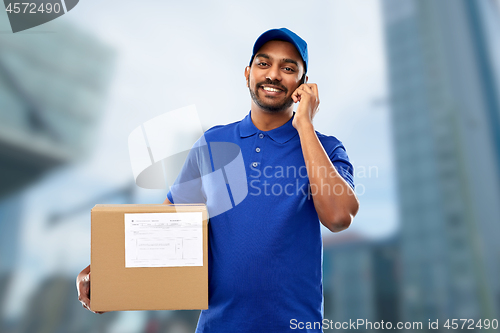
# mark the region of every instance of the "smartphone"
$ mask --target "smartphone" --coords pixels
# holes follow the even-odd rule
[[[300,82],[302,84],[306,83],[306,74],[303,74],[303,75]]]

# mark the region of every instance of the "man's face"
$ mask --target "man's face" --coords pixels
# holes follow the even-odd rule
[[[266,43],[262,46],[256,54],[251,66],[246,68],[245,73],[247,83],[253,102],[263,110],[271,112],[279,112],[288,109],[293,103],[291,96],[295,89],[300,85],[300,81],[304,73],[304,68],[302,59],[296,48],[290,43],[283,41],[274,40]]]

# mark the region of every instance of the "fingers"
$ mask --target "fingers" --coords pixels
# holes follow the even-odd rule
[[[311,88],[315,95],[319,102],[319,94],[317,84],[310,84],[310,88]]]
[[[89,273],[81,278],[77,286],[78,292],[78,298],[82,305],[89,310],[90,310],[90,278]]]
[[[77,279],[77,283],[78,299],[84,308],[94,313],[101,314],[105,312],[95,311],[91,310],[90,305],[90,281],[91,277],[90,266],[88,266],[78,275]]]
[[[313,84],[304,83],[299,86],[293,93],[291,97],[295,103],[300,102],[302,97],[304,93],[314,96],[318,104],[319,104],[319,94],[317,84],[311,83]]]
[[[299,86],[299,89],[301,89],[311,94],[315,94],[314,93],[310,86],[312,84],[308,84],[306,83]]]
[[[317,84],[303,84],[298,88],[302,88],[305,91],[311,94],[313,94],[319,101],[319,94]]]
[[[106,312],[94,311],[92,310],[90,306],[90,301],[89,294],[90,288],[86,287],[87,286],[82,286],[81,291],[82,289],[82,293],[81,293],[78,298],[83,307],[88,310],[94,313],[101,314],[105,313]]]
[[[301,96],[302,92],[299,90],[300,86],[292,93],[291,97],[294,102],[295,103],[300,102],[301,98]]]

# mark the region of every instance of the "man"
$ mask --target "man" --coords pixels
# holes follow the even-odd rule
[[[307,83],[308,52],[306,42],[286,28],[265,31],[256,41],[250,63],[244,73],[251,97],[251,111],[242,121],[209,129],[202,138],[205,143],[226,142],[237,144],[242,153],[249,191],[245,199],[231,209],[210,218],[209,231],[209,309],[201,312],[196,332],[282,332],[293,331],[292,321],[321,323],[323,312],[322,274],[322,244],[319,221],[332,232],[344,230],[350,225],[358,210],[359,204],[353,189],[353,169],[342,143],[332,136],[325,136],[315,131],[312,121],[318,110],[319,98],[317,85]],[[189,192],[180,185],[201,175],[200,164],[196,158],[188,158],[175,184],[171,188],[164,203],[205,202],[216,200],[212,184],[201,183],[199,187],[189,187]],[[88,308],[88,292],[90,277],[90,266],[80,273],[77,282],[81,302]],[[309,332],[322,332],[321,327],[317,325]],[[299,103],[295,113],[293,109],[294,103]]]

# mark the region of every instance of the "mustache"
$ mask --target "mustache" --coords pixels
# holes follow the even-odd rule
[[[258,89],[263,85],[272,85],[277,87],[281,89],[286,93],[288,93],[288,89],[279,82],[280,81],[274,80],[267,80],[264,82],[260,82],[256,84],[256,89]]]

